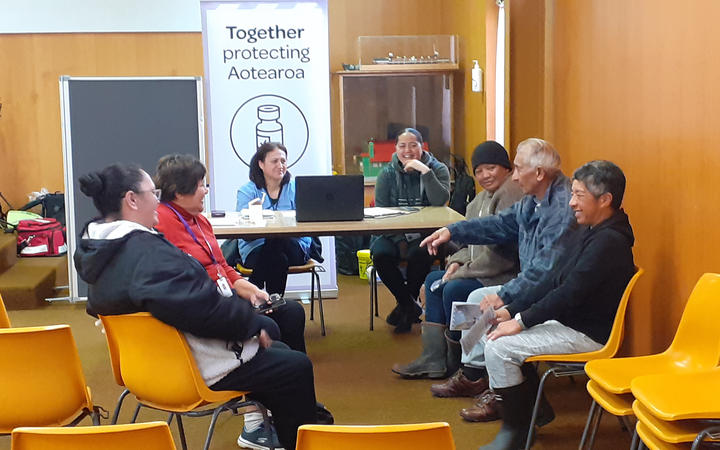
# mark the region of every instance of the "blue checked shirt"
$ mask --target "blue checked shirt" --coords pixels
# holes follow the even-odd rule
[[[538,300],[552,287],[552,270],[556,265],[565,248],[576,245],[580,233],[573,213],[569,206],[571,194],[570,181],[565,175],[559,174],[550,186],[543,199],[539,203],[532,195],[526,195],[518,202],[494,216],[489,216],[458,222],[449,226],[453,241],[465,244],[486,244],[517,243],[521,270],[517,277],[503,285],[498,294],[506,305],[515,302],[526,307]]]

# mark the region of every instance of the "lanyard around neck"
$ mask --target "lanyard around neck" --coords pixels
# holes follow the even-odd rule
[[[182,215],[169,203],[162,203],[173,211],[182,223],[188,233],[193,239],[210,257],[213,264],[218,265],[217,259],[216,259],[211,245],[204,234],[198,222],[194,219],[207,246],[208,247],[203,246],[198,239],[196,235]]]

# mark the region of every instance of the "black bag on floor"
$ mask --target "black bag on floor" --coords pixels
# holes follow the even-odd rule
[[[65,227],[65,205],[64,194],[59,192],[54,193],[49,193],[39,197],[20,208],[20,210],[27,211],[36,206],[40,205],[42,210],[40,214],[42,217],[55,219]]]

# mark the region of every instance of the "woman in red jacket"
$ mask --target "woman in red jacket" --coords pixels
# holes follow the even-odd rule
[[[228,265],[223,256],[209,220],[201,214],[204,208],[203,202],[208,190],[205,183],[206,169],[202,163],[190,155],[168,155],[159,160],[155,178],[156,184],[161,191],[161,203],[158,207],[159,224],[155,228],[164,234],[166,238],[176,246],[199,261],[205,267],[210,277],[217,283],[219,292],[234,290],[242,298],[254,304],[262,303],[268,299],[268,294],[240,276],[238,272]],[[305,352],[304,332],[305,316],[303,307],[298,302],[289,302],[265,317],[270,329],[279,328],[279,335],[272,338],[281,340],[294,350]]]
[[[164,234],[170,242],[200,262],[217,285],[218,291],[226,297],[231,296],[233,289],[240,298],[246,300],[255,305],[265,302],[268,298],[268,294],[240,276],[225,260],[208,219],[201,214],[204,208],[203,201],[208,192],[205,182],[206,169],[202,163],[190,155],[168,155],[159,160],[155,180],[157,186],[161,191],[161,203],[157,209],[159,222],[156,229]],[[305,314],[303,307],[298,302],[289,302],[267,315],[259,317],[272,339],[282,341],[294,350],[306,352],[304,336]],[[249,448],[265,448],[268,444],[259,441],[265,436],[261,427],[262,417],[258,411],[245,414],[245,426],[237,444]]]

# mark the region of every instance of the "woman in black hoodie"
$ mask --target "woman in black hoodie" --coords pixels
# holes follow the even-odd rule
[[[74,257],[75,265],[81,278],[89,284],[87,311],[91,314],[114,315],[147,311],[161,321],[183,332],[206,384],[215,390],[252,391],[251,396],[272,411],[277,434],[283,448],[294,449],[297,429],[302,424],[316,422],[316,405],[312,365],[307,356],[270,339],[249,302],[242,300],[232,291],[225,298],[200,263],[174,246],[153,228],[157,221],[157,209],[160,193],[147,173],[135,166],[116,164],[81,177],[79,181],[82,192],[92,199],[101,216],[86,226]]]

